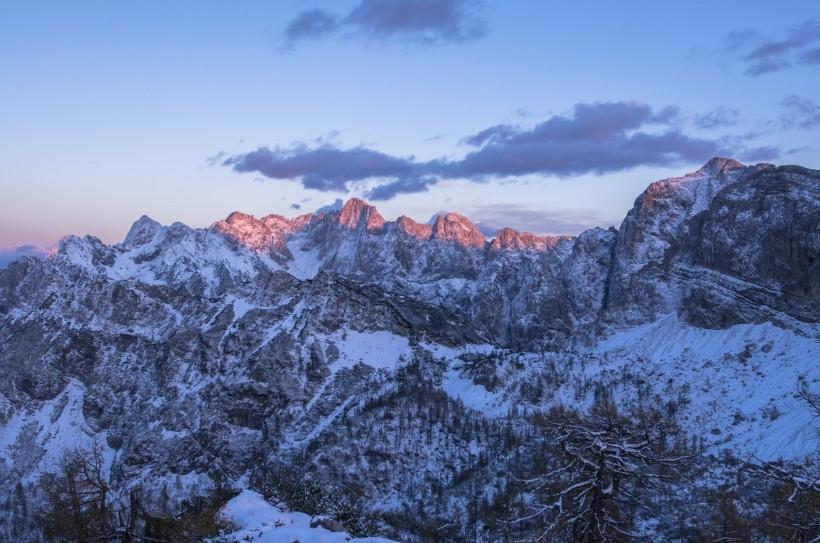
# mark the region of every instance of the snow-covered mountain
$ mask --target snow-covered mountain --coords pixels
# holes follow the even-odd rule
[[[505,228],[489,241],[465,216],[441,213],[428,225],[403,216],[388,222],[368,203],[352,198],[340,209],[292,218],[274,215],[258,218],[237,212],[203,230],[139,218],[121,244],[109,246],[90,236],[65,238],[47,260],[24,257],[0,272],[0,484],[8,493],[17,483],[33,484],[67,448],[102,443],[111,478],[141,487],[157,499],[171,487],[172,501],[207,488],[217,479],[242,486],[257,463],[268,461],[296,462],[333,484],[358,486],[373,509],[388,513],[405,536],[412,531],[405,517],[458,510],[466,488],[482,488],[487,501],[509,476],[513,435],[526,442],[529,415],[557,404],[586,407],[603,391],[625,406],[654,396],[680,404],[685,431],[703,440],[707,450],[770,459],[799,459],[820,450],[817,434],[805,431],[813,416],[795,395],[799,382],[816,391],[820,376],[820,172],[795,166],[746,165],[716,157],[695,173],[652,183],[637,199],[618,230],[591,229],[575,237],[540,236]]]

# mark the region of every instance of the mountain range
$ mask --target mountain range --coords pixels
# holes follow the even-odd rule
[[[238,211],[202,230],[175,223],[166,227],[145,216],[136,221],[121,244],[107,245],[92,236],[64,238],[48,258],[23,257],[0,271],[0,491],[32,487],[69,448],[102,445],[110,479],[142,488],[149,502],[178,502],[221,481],[242,489],[260,461],[297,465],[326,484],[358,488],[369,510],[380,513],[393,536],[412,541],[420,528],[408,519],[470,516],[464,497],[479,492],[488,503],[512,477],[509,466],[527,447],[533,415],[559,405],[587,408],[604,394],[623,408],[652,399],[679,406],[681,427],[709,454],[773,460],[801,460],[820,451],[812,411],[795,395],[800,386],[820,389],[820,172],[798,166],[744,165],[732,159],[715,158],[693,173],[652,183],[637,198],[618,229],[593,228],[575,236],[542,236],[503,227],[489,240],[464,215],[440,213],[428,225],[404,216],[390,222],[364,200],[350,198],[340,209],[288,218],[274,214],[258,218]]]

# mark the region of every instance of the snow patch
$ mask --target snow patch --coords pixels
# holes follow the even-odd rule
[[[346,532],[334,532],[319,526],[311,527],[311,516],[300,512],[286,512],[270,504],[259,493],[249,490],[245,490],[226,504],[220,512],[221,517],[232,526],[232,532],[226,536],[229,541],[239,542],[250,541],[257,543],[292,543],[297,541],[301,543],[396,543],[389,540],[377,537],[353,538]]]
[[[335,374],[338,370],[352,367],[360,362],[376,369],[386,369],[391,370],[397,367],[402,357],[409,358],[412,354],[408,338],[384,330],[378,331],[361,332],[348,329],[343,329],[328,338],[328,342],[335,344],[339,351],[339,358],[330,365],[331,372]]]
[[[30,411],[19,410],[4,424],[0,427],[0,458],[12,469],[17,464],[35,462],[24,480],[32,483],[41,475],[56,469],[63,454],[68,451],[79,449],[89,449],[98,444],[102,446],[105,463],[104,470],[109,470],[116,452],[105,444],[104,434],[96,434],[88,425],[82,411],[84,402],[85,388],[78,380],[71,379],[64,390],[53,399],[43,402],[35,409]]]
[[[320,256],[318,247],[308,250],[301,249],[301,243],[294,241],[288,244],[288,248],[293,256],[293,260],[287,264],[287,271],[296,278],[302,280],[306,280],[314,278],[319,272],[323,262]]]

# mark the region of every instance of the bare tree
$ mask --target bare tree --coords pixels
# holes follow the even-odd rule
[[[77,449],[66,452],[61,458],[56,472],[44,476],[41,482],[46,504],[41,511],[41,518],[44,534],[49,541],[62,542],[113,541],[118,539],[120,535],[114,526],[114,518],[111,505],[111,488],[104,470],[104,460],[102,448],[98,444],[89,450]]]
[[[59,462],[56,471],[43,476],[40,483],[45,500],[39,514],[40,526],[45,539],[52,543],[190,543],[202,541],[217,535],[223,527],[217,511],[232,495],[230,490],[217,485],[208,496],[193,496],[180,511],[154,514],[146,510],[141,499],[139,488],[121,488],[111,484],[107,475],[102,446],[96,445],[89,449],[75,449],[64,453]]]
[[[537,421],[554,447],[547,456],[552,465],[526,482],[532,501],[531,513],[513,522],[531,523],[536,531],[533,541],[564,539],[579,542],[615,542],[632,538],[633,511],[650,506],[642,495],[645,490],[675,476],[675,468],[685,457],[666,445],[667,436],[656,435],[658,428],[621,416],[611,403],[596,406],[587,416],[566,409],[555,409]]]
[[[782,462],[770,462],[750,463],[746,465],[746,470],[753,475],[763,478],[787,484],[791,490],[787,500],[791,501],[794,500],[800,492],[809,492],[820,493],[820,478],[818,478],[817,470],[813,462],[809,461],[806,466],[792,465],[788,465]]]

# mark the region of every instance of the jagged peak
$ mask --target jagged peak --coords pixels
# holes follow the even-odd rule
[[[653,209],[658,201],[673,197],[682,197],[692,203],[692,213],[701,211],[712,197],[717,188],[735,180],[735,176],[727,176],[730,172],[746,169],[745,165],[734,159],[721,157],[714,157],[698,170],[679,177],[671,177],[658,180],[652,183],[638,196],[630,213],[634,213],[636,209],[645,211]],[[698,192],[702,196],[697,196]]]
[[[307,213],[305,214],[299,215],[289,220],[291,224],[294,229],[299,229],[305,226],[311,222],[317,215],[313,213]]]
[[[266,253],[277,254],[286,248],[285,236],[295,230],[294,222],[286,217],[276,214],[270,214],[260,218],[238,211],[233,211],[225,220],[214,223],[211,228],[225,236],[229,239],[243,246],[259,253]]]
[[[397,228],[406,234],[424,240],[429,239],[432,234],[432,229],[431,225],[419,223],[406,215],[402,215],[396,220]]]
[[[497,232],[495,237],[491,243],[490,248],[497,251],[508,250],[521,250],[544,251],[555,248],[562,241],[574,239],[572,236],[544,236],[538,235],[528,232],[520,232],[509,227],[504,227]]]
[[[456,242],[462,245],[477,247],[483,247],[486,242],[485,237],[471,221],[461,214],[453,212],[440,213],[435,216],[435,221],[432,227],[432,237],[437,240]]]
[[[721,173],[724,174],[734,170],[745,168],[745,165],[734,159],[722,157],[713,157],[697,171],[714,175]]]
[[[455,211],[450,211],[442,210],[433,214],[430,218],[426,223],[428,225],[432,227],[442,217],[446,218],[448,215],[452,215],[451,220],[458,220],[462,219],[471,222],[465,216]]]
[[[107,246],[98,238],[94,236],[88,235],[81,237],[74,235],[66,235],[58,241],[57,248],[55,252],[51,256],[63,258],[77,266],[90,270],[99,262],[111,263],[110,253]]]
[[[260,223],[269,229],[284,231],[292,231],[305,223],[302,219],[304,215],[299,216],[291,219],[279,214],[268,214],[260,219]],[[310,216],[308,215],[308,221]]]
[[[363,200],[358,198],[350,198],[342,207],[338,213],[337,220],[339,224],[351,229],[363,229],[368,231],[381,229],[385,223],[385,219],[381,216],[376,208]]]
[[[72,247],[76,247],[85,246],[88,236],[82,237],[74,234],[70,234],[64,236],[59,239],[56,245],[57,247],[57,252],[64,252]]]
[[[275,213],[271,213],[260,218],[260,221],[264,223],[271,223],[284,222],[282,221],[289,222],[292,220],[280,214]]]
[[[263,220],[258,219],[253,215],[238,211],[234,211],[228,215],[225,219],[214,223],[211,228],[225,233],[229,233],[234,236],[249,232],[260,232],[267,231],[268,227]]]
[[[618,234],[618,230],[615,227],[611,226],[608,228],[594,227],[581,232],[578,236],[574,238],[576,245],[588,245],[593,243],[610,242],[616,239]]]
[[[161,224],[148,216],[143,214],[137,221],[133,223],[123,242],[124,246],[131,248],[144,245],[151,242],[155,236],[162,228]]]
[[[228,224],[232,224],[240,222],[259,222],[254,215],[238,211],[234,211],[229,214],[225,220]]]
[[[260,218],[258,218],[253,215],[238,211],[234,211],[223,221],[219,221],[213,225],[214,227],[221,230],[234,230],[241,229],[264,230],[292,231],[310,222],[313,215],[309,214],[300,215],[291,219],[280,214],[272,213]]]

